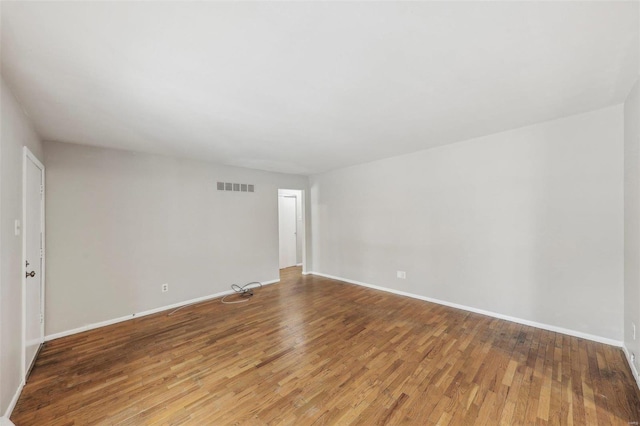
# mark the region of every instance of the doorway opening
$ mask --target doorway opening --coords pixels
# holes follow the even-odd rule
[[[301,268],[304,274],[306,271],[306,252],[305,221],[305,214],[304,191],[300,190],[278,189],[278,196],[279,241],[279,270],[290,268]]]

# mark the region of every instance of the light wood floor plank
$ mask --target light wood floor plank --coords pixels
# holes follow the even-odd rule
[[[187,307],[171,316],[164,312],[48,342],[42,350],[10,420],[18,426],[39,425],[227,425],[333,425],[337,424],[470,425],[562,424],[627,425],[640,421],[640,396],[621,349],[464,311],[313,276],[301,276],[299,267],[283,270],[281,283],[256,290],[254,298],[244,304],[226,305],[214,300]]]

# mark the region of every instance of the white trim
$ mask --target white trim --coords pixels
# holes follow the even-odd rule
[[[301,240],[302,250],[302,263],[298,263],[294,266],[302,266],[302,275],[308,275],[307,268],[308,263],[307,254],[307,225],[306,190],[302,189],[291,189],[277,188],[277,194],[280,198],[280,192],[293,191],[299,193],[300,197],[301,212],[302,222],[302,236]],[[296,212],[296,228],[297,226],[298,218],[298,214]],[[279,236],[278,234],[278,254],[279,252]],[[298,228],[296,232],[301,232]],[[278,207],[278,216],[279,214],[279,205]],[[296,210],[297,208],[297,202],[296,204]],[[283,194],[282,196],[287,196]]]
[[[0,426],[15,426],[10,420],[9,418],[5,417],[0,417]]]
[[[45,302],[45,233],[45,167],[29,149],[27,146],[23,146],[22,198],[22,224],[21,228],[22,236],[22,265],[21,263],[22,308],[21,371],[21,378],[24,382],[27,373],[26,348],[26,272],[27,243],[26,239],[28,227],[27,220],[27,161],[31,161],[36,167],[40,169],[41,201],[41,223],[40,223],[42,254],[40,269],[40,293],[41,301],[40,311],[42,318],[40,325],[40,343],[45,342]]]
[[[455,308],[509,321],[546,330],[602,343],[618,347],[623,347],[623,342],[608,338],[550,325],[497,313],[463,305],[406,292],[348,279],[317,272],[308,272],[311,274],[327,278],[391,293],[421,300]]]
[[[18,387],[8,407],[4,414],[4,417],[0,418],[4,420],[4,419],[9,420],[14,409],[17,403],[20,396],[25,383],[23,378]],[[3,423],[0,422],[0,426],[4,426]]]
[[[306,196],[306,190],[299,190],[301,195],[301,199],[302,231],[302,273],[306,275],[307,271],[308,262],[307,255],[307,229]]]
[[[192,299],[144,311],[104,321],[90,324],[84,326],[69,330],[48,335],[45,337],[45,341],[49,341],[79,333],[111,325],[133,319],[184,306],[222,297],[233,293],[233,289]],[[281,280],[279,279],[260,282],[264,286],[277,283]]]
[[[634,364],[631,359],[631,355],[628,349],[624,344],[622,348],[633,375],[636,381],[636,383],[639,389],[640,389],[640,374],[638,370]]]

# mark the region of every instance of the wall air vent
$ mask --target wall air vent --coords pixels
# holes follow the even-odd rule
[[[217,182],[217,190],[220,191],[243,192],[255,192],[255,185],[251,184],[245,184],[225,182]]]

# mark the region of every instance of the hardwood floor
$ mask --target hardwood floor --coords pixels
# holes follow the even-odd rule
[[[215,300],[188,307],[168,317],[166,312],[51,341],[45,345],[10,420],[17,425],[96,425],[184,424],[197,425],[250,424],[326,425],[341,424],[481,425],[518,424],[630,425],[640,422],[640,394],[620,349],[602,344],[314,276],[301,276],[299,268],[283,270],[281,283],[256,290],[254,298],[244,304],[224,305]]]

